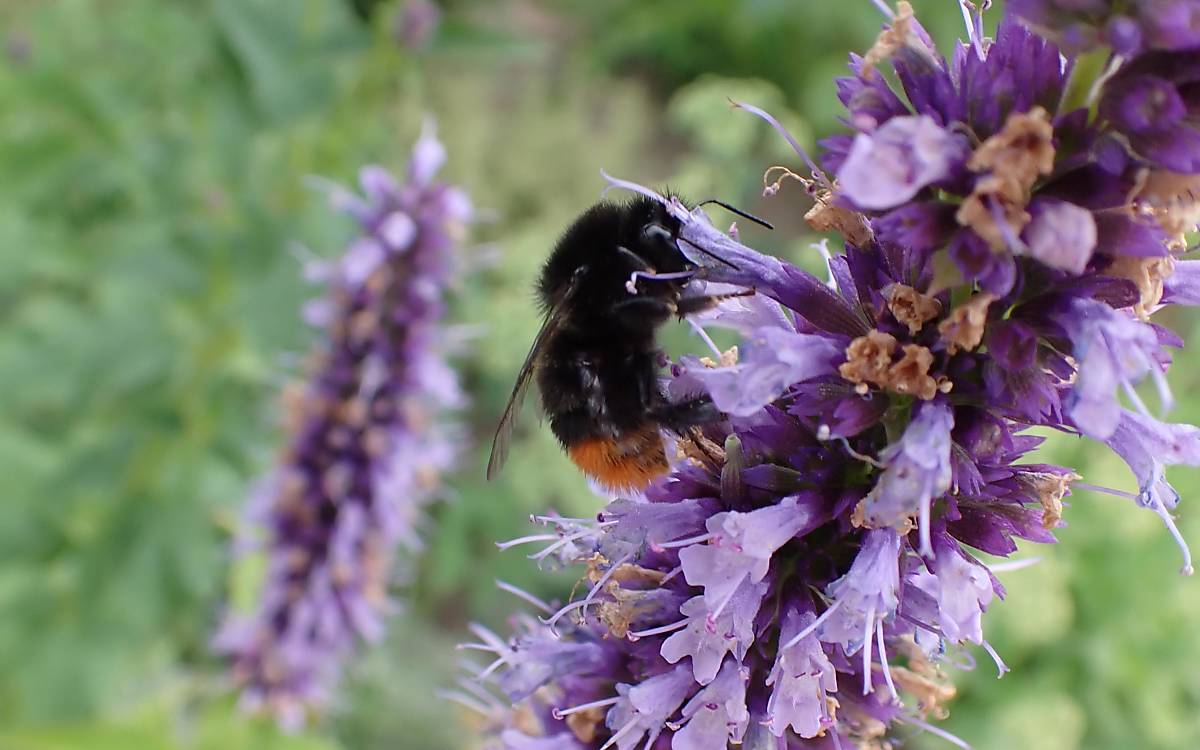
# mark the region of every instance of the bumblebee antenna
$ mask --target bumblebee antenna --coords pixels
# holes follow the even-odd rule
[[[728,266],[735,271],[741,270],[735,264],[717,255],[684,237],[680,236],[677,239],[687,243],[702,253]]]
[[[718,199],[709,199],[697,204],[699,207],[710,204],[714,204],[719,206],[734,214],[760,225],[769,230],[775,229],[772,224],[754,215],[733,206],[728,203]]]

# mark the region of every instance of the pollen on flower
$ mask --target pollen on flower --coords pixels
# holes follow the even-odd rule
[[[904,0],[900,0],[897,4],[897,9],[891,23],[881,31],[873,45],[864,56],[862,66],[862,76],[867,77],[873,74],[874,67],[891,58],[896,52],[907,44],[910,31],[910,26],[914,18],[914,13],[911,4]]]
[[[1053,143],[1053,128],[1047,112],[1038,106],[1028,112],[1011,114],[1001,131],[986,140],[974,151],[966,166],[973,172],[989,174],[978,180],[972,192],[964,201],[956,214],[958,224],[972,228],[995,251],[1005,250],[1032,218],[1025,208],[1029,201],[1031,189],[1040,175],[1047,175],[1053,170],[1055,151]]]
[[[730,367],[737,364],[739,353],[738,348],[735,344],[722,353],[719,362],[709,357],[701,357],[699,360],[701,364],[707,368],[714,369],[721,367]]]
[[[915,335],[921,330],[925,323],[937,317],[941,311],[941,304],[936,298],[922,294],[912,287],[898,283],[890,286],[885,291],[888,307],[894,317],[908,328],[910,334]]]
[[[665,576],[664,572],[647,568],[631,563],[624,563],[618,567],[610,577],[612,581],[623,584],[634,583],[649,585],[659,584]]]
[[[858,502],[851,513],[850,522],[853,527],[869,529],[884,527],[888,525],[873,523],[867,515],[870,511],[871,499],[868,497]],[[901,518],[891,525],[902,536],[907,534],[917,527],[914,515],[910,515]]]
[[[942,339],[946,342],[948,352],[952,355],[961,350],[972,351],[981,343],[985,329],[988,307],[997,298],[988,292],[981,292],[954,308],[948,317],[939,324],[938,329]]]

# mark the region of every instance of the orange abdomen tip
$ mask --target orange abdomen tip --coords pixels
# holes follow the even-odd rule
[[[587,440],[569,447],[568,456],[581,470],[602,485],[613,490],[641,490],[669,470],[662,438],[656,427],[651,425],[617,439],[599,438]]]

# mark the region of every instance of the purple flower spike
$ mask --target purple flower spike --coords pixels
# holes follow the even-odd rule
[[[895,117],[871,134],[860,133],[856,138],[846,159],[837,174],[841,194],[863,209],[888,209],[910,201],[922,188],[947,178],[955,164],[965,158],[967,151],[965,139],[940,127],[930,116]]]
[[[469,203],[459,190],[431,180],[445,153],[428,127],[413,152],[410,183],[402,186],[382,167],[361,170],[362,199],[338,192],[333,199],[360,223],[361,232],[336,264],[310,270],[328,283],[328,296],[316,310],[327,339],[317,352],[308,384],[287,393],[289,444],[282,463],[261,487],[248,509],[269,560],[267,577],[254,618],[231,615],[215,639],[215,648],[229,658],[246,707],[271,711],[287,728],[297,728],[329,701],[340,663],[360,640],[378,640],[392,606],[387,597],[396,547],[416,550],[422,508],[439,496],[439,478],[456,462],[458,435],[442,417],[464,403],[454,373],[442,357],[444,294],[454,269],[454,249],[469,214]]]
[[[585,566],[593,585],[556,613],[552,641],[524,634],[482,677],[497,688],[543,686],[495,721],[501,738],[520,727],[520,742],[552,737],[587,750],[843,749],[897,745],[893,726],[907,723],[968,747],[927,720],[942,716],[955,691],[941,674],[948,646],[979,647],[1007,670],[984,636],[982,614],[1006,595],[982,555],[1012,555],[1019,539],[1051,544],[1075,489],[1121,495],[1158,514],[1181,548],[1187,573],[1193,561],[1173,517],[1183,503],[1164,475],[1171,464],[1200,465],[1200,428],[1158,421],[1136,387],[1149,378],[1158,389],[1159,413],[1171,408],[1168,349],[1184,342],[1150,318],[1166,304],[1200,304],[1200,262],[1178,259],[1200,219],[1196,86],[1200,85],[1200,43],[1188,49],[1192,0],[1116,3],[1105,0],[1011,0],[992,40],[979,13],[967,13],[969,37],[944,58],[903,1],[866,56],[851,57],[851,75],[837,82],[848,130],[822,142],[836,182],[798,151],[815,206],[805,217],[816,231],[836,230],[847,242],[827,257],[828,283],[715,228],[705,215],[632,182],[608,181],[660,201],[679,222],[678,245],[713,293],[754,289],[692,320],[738,331],[741,349],[672,363],[665,388],[672,401],[708,395],[726,417],[678,434],[674,470],[638,498],[613,500],[594,520],[541,518],[558,532],[527,537],[549,543],[532,557]],[[1104,442],[1128,463],[1140,486],[1136,494],[1087,485],[1069,467],[1029,462],[1041,441],[1029,428],[1081,434]],[[778,122],[752,105],[737,105],[777,126]]]

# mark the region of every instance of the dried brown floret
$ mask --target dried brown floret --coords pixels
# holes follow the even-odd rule
[[[606,713],[603,707],[594,707],[582,711],[578,711],[569,715],[566,720],[567,727],[581,743],[588,744],[592,743],[596,736],[598,728],[605,718]]]
[[[961,225],[971,227],[995,252],[1007,247],[1007,236],[1017,236],[1032,217],[1023,209],[1028,203],[1031,189],[1039,176],[1052,172],[1054,160],[1053,129],[1048,113],[1039,106],[1027,112],[1011,114],[1001,130],[983,142],[974,152],[967,164],[968,168],[977,173],[991,172],[988,176],[978,181],[970,196],[965,200],[955,217]]]
[[[1053,168],[1055,149],[1052,142],[1053,128],[1047,111],[1039,106],[1026,112],[1010,114],[1001,130],[983,142],[974,152],[967,164],[968,168],[976,172],[990,171],[994,174],[1010,178],[1029,189],[1040,175],[1049,174]]]
[[[914,695],[918,703],[917,709],[923,714],[931,714],[939,720],[948,717],[948,712],[944,704],[954,699],[957,692],[954,685],[936,680],[929,676],[901,666],[891,666],[892,676],[898,688]]]
[[[971,351],[982,341],[986,323],[988,307],[997,298],[990,293],[982,292],[975,295],[969,300],[953,309],[947,318],[939,324],[938,329],[942,338],[947,344],[947,350],[952,355],[961,350]]]
[[[814,231],[821,232],[836,231],[852,244],[862,246],[872,239],[873,233],[865,217],[857,211],[833,204],[832,192],[828,190],[820,190],[814,196],[815,204],[804,216],[806,222]]]
[[[1186,234],[1197,230],[1200,225],[1200,174],[1183,174],[1161,169],[1144,172],[1134,192],[1133,198],[1139,212],[1153,218],[1169,234],[1172,250],[1182,250],[1187,246]]]
[[[911,24],[914,14],[911,3],[901,0],[897,4],[897,9],[891,23],[881,31],[873,45],[864,56],[862,67],[862,75],[865,79],[871,74],[875,66],[889,59],[899,50],[907,44]]]
[[[917,334],[926,323],[939,315],[941,311],[941,304],[936,298],[922,294],[912,287],[899,283],[890,285],[885,291],[889,309],[898,322],[905,325],[913,336]]]
[[[1148,320],[1151,314],[1162,298],[1164,290],[1164,281],[1174,272],[1175,260],[1172,256],[1147,257],[1125,256],[1117,256],[1105,272],[1110,275],[1131,280],[1139,289],[1139,300],[1133,307],[1135,313],[1141,320]]]
[[[888,373],[897,342],[893,336],[877,330],[872,330],[867,334],[854,339],[846,349],[846,362],[839,366],[839,372],[846,380],[861,385],[872,384],[883,386],[888,382]]]
[[[970,228],[986,241],[994,252],[1008,247],[1008,236],[1017,236],[1033,218],[1024,208],[1029,199],[1012,181],[993,175],[981,179],[976,185],[972,193],[957,210],[956,219],[959,224]]]
[[[903,348],[903,357],[889,368],[886,386],[891,390],[902,395],[912,395],[922,400],[931,400],[939,392],[939,382],[928,373],[933,361],[933,356],[929,349],[915,344],[905,344]]]
[[[1062,501],[1069,489],[1070,483],[1081,478],[1078,474],[1073,473],[1061,474],[1050,472],[1023,472],[1018,475],[1022,483],[1033,493],[1043,509],[1043,525],[1047,530],[1057,527],[1062,520],[1063,505]]]

